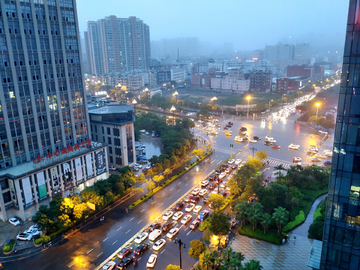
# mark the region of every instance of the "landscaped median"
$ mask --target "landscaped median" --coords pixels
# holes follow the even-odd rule
[[[159,191],[174,181],[179,177],[198,164],[203,160],[209,156],[214,152],[211,150],[203,156],[201,157],[196,161],[191,164],[188,169],[184,169],[176,175],[173,176],[169,179],[156,188],[145,195],[135,202],[129,206],[129,209],[133,209],[134,208],[151,197],[152,196]]]
[[[255,228],[254,232],[253,229],[254,228],[250,225],[244,225],[239,229],[239,233],[242,235],[248,236],[254,238],[267,241],[276,244],[281,244],[282,240],[286,235],[285,233],[282,233],[278,236],[277,232],[272,230],[267,231],[266,234],[265,234],[263,230],[259,228]]]

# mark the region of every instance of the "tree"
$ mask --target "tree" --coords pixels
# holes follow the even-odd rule
[[[259,261],[255,260],[251,259],[253,260],[250,260],[250,262],[246,262],[245,265],[244,270],[260,270],[264,268],[261,266]]]
[[[223,212],[214,212],[211,216],[211,220],[209,228],[212,233],[216,235],[224,235],[228,233],[230,224],[229,221],[229,216]]]
[[[218,211],[224,203],[225,199],[224,198],[221,194],[217,194],[211,193],[208,199],[207,200],[208,203],[211,204],[212,208],[216,211]]]
[[[324,224],[324,216],[318,216],[310,226],[308,230],[308,237],[312,239],[316,239],[320,241],[322,241],[323,232]]]
[[[197,240],[193,240],[189,242],[191,247],[188,252],[190,256],[191,257],[195,259],[199,259],[199,257],[206,249],[205,245],[201,241]]]
[[[256,154],[255,154],[258,159],[262,160],[267,159],[268,156],[265,150],[261,150],[263,151],[257,151]]]
[[[88,211],[89,210],[86,203],[81,203],[76,205],[75,205],[73,210],[73,214],[75,219],[81,219]]]
[[[153,190],[155,187],[155,183],[151,180],[149,180],[145,182],[145,187],[149,192]]]
[[[280,235],[282,228],[288,221],[288,217],[289,213],[286,209],[282,207],[279,207],[274,209],[274,213],[272,214],[272,218],[277,226],[278,230],[278,236]]]
[[[204,149],[200,148],[202,149],[193,150],[192,154],[195,156],[199,157],[205,154],[205,149]]]
[[[255,172],[260,170],[262,168],[263,164],[259,159],[253,157],[249,157],[247,162],[243,165],[246,166],[247,164],[247,168],[254,170]]]
[[[174,265],[169,264],[166,268],[165,270],[181,270],[180,266]]]
[[[223,265],[224,266],[220,269],[242,269],[242,262],[245,258],[243,254],[240,252],[235,252],[231,249],[233,248],[227,248],[222,252],[221,257],[221,258]]]
[[[316,120],[316,115],[309,117],[308,122],[315,122]]]
[[[156,163],[154,168],[153,169],[153,170],[155,174],[159,174],[159,173],[163,172],[163,168],[161,164],[160,163]]]
[[[172,172],[173,171],[169,168],[167,168],[166,170],[165,168],[164,174],[166,177],[167,180],[168,178],[168,177]]]
[[[267,230],[270,228],[272,220],[271,215],[268,213],[264,213],[262,219],[260,223],[261,223],[261,224],[264,229],[264,234],[266,234]]]
[[[62,228],[66,228],[70,226],[72,222],[71,222],[70,218],[67,214],[63,214],[59,216],[58,217],[59,222],[58,225],[62,230]]]
[[[169,159],[164,159],[163,164],[163,168],[167,169],[168,168],[171,166],[170,161]]]
[[[237,175],[233,175],[235,176],[231,177],[227,184],[230,188],[231,194],[236,195],[240,194],[242,192],[242,188],[240,186],[237,181],[238,178]]]
[[[158,183],[164,179],[164,176],[162,175],[155,175],[153,179],[153,182],[154,180],[157,184]]]
[[[145,181],[145,177],[144,173],[140,173],[136,178],[136,182],[140,184],[143,184]]]
[[[263,207],[260,202],[255,202],[255,203],[247,208],[247,217],[249,221],[253,226],[253,232],[257,226],[258,223],[261,222],[263,215],[263,211],[262,213]]]
[[[199,256],[199,262],[198,269],[203,270],[215,270],[215,266],[217,261],[219,258],[219,257],[216,251],[212,250],[207,250],[209,251],[206,251]]]

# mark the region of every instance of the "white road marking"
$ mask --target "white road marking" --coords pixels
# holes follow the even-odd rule
[[[163,252],[162,250],[160,254],[164,253],[166,249],[164,249]]]
[[[162,203],[158,206],[161,206],[165,203]]]
[[[139,262],[141,260],[141,256],[138,260]]]
[[[164,197],[166,195],[164,194],[160,197]]]
[[[119,227],[117,230],[117,231],[121,229],[123,227]]]
[[[155,202],[154,201],[150,204],[154,204]]]
[[[130,228],[125,234],[129,233],[131,230]]]
[[[190,231],[186,234],[188,235],[193,231],[189,230]]]
[[[169,190],[172,191],[174,189],[172,188]]]
[[[107,240],[108,238],[107,236],[103,241],[103,242]]]
[[[94,249],[92,249],[88,251],[87,254],[91,253]]]
[[[189,184],[187,183],[184,185],[187,186]]]
[[[113,245],[119,240],[115,240],[112,244]]]
[[[141,220],[136,223],[138,224],[143,221]]]
[[[142,212],[146,210],[144,209],[142,210],[140,211]]]
[[[103,253],[102,251],[101,253],[97,255],[97,257],[101,256]]]
[[[70,268],[77,262],[75,262],[68,267]]]
[[[129,221],[131,221],[135,218],[133,216]]]
[[[168,198],[171,199],[173,197],[171,196]]]

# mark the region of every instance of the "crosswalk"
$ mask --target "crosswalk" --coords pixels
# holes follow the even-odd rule
[[[267,164],[268,160],[270,165],[275,167],[281,165],[283,165],[284,168],[290,168],[291,164],[292,166],[293,164],[287,161],[282,160],[270,157],[263,161]],[[245,151],[243,150],[240,152],[233,149],[232,154],[237,156],[235,157],[244,160],[242,161],[246,161],[249,156],[252,156],[252,152],[250,151]],[[230,156],[231,155],[231,151],[230,148],[223,147],[217,146],[213,146],[213,149],[215,149],[215,152],[219,152],[227,154]]]

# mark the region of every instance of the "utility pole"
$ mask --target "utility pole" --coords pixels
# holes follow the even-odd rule
[[[175,239],[174,242],[175,244],[179,244],[179,248],[180,260],[180,269],[182,269],[182,247],[185,248],[186,248],[186,244],[181,241],[181,239]]]
[[[232,152],[233,144],[230,144],[231,155],[232,157]]]
[[[257,149],[253,147],[249,149],[253,151],[253,158],[256,150],[257,152]]]

